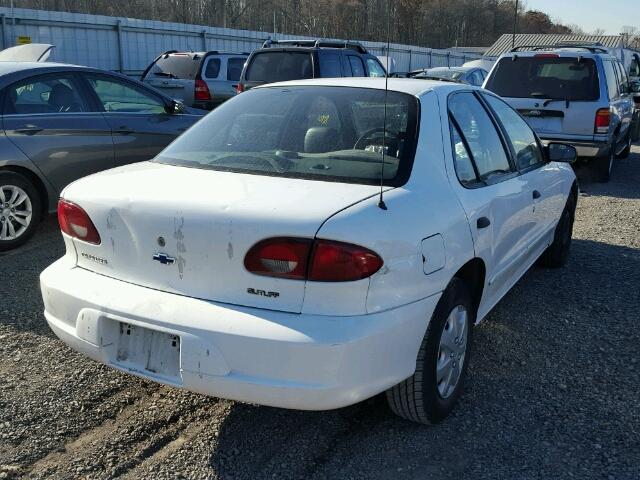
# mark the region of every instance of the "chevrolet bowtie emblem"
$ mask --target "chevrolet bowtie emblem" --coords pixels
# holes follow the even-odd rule
[[[153,255],[153,260],[157,261],[164,265],[170,265],[174,263],[175,263],[175,258],[169,256],[163,253],[157,253]]]

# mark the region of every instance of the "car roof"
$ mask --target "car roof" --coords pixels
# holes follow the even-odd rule
[[[199,51],[195,52],[191,51],[174,51],[167,53],[162,54],[161,56],[167,55],[172,56],[183,56],[187,55],[191,57],[200,56],[228,55],[239,56],[246,56],[251,55],[247,52],[233,52],[212,50],[210,51]]]
[[[448,71],[463,72],[467,72],[474,69],[476,69],[479,67],[433,67],[426,70],[431,71]]]
[[[513,52],[509,52],[501,55],[500,58],[512,58],[513,56],[528,57],[532,57],[537,55],[556,54],[565,57],[573,57],[594,58],[598,57],[609,58],[616,58],[608,52],[593,52],[584,48],[576,47],[560,47],[558,48],[553,48],[542,50],[525,50]]]
[[[0,61],[0,76],[23,71],[26,70],[48,69],[59,68],[87,68],[75,65],[49,62],[24,62],[4,61]]]
[[[384,90],[387,83],[389,91],[405,93],[415,96],[420,96],[429,91],[442,90],[447,90],[469,89],[474,87],[466,85],[427,80],[421,80],[405,78],[363,77],[342,77],[340,78],[320,78],[304,80],[294,80],[263,85],[254,88],[284,87],[282,86],[321,86],[344,87],[366,88]]]

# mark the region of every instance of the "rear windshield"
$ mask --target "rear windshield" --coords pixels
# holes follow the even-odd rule
[[[254,55],[247,69],[245,81],[253,82],[270,83],[289,80],[313,78],[312,57],[310,53],[306,52],[293,52],[277,51],[275,52],[265,52]]]
[[[198,73],[203,57],[199,55],[179,54],[172,54],[160,57],[150,69],[146,76],[147,78],[152,77],[163,77],[185,79],[195,79]]]
[[[512,98],[535,98],[576,100],[597,100],[599,96],[599,83],[596,65],[593,59],[580,59],[576,57],[519,57],[515,59],[509,58],[504,58],[499,61],[489,78],[485,88],[503,97]]]
[[[158,156],[155,161],[172,165],[274,176],[378,185],[384,169],[383,184],[397,187],[407,181],[412,167],[418,128],[418,100],[411,95],[389,91],[387,101],[387,124],[384,130],[385,95],[383,90],[343,87],[295,86],[252,89],[223,104],[186,132]]]

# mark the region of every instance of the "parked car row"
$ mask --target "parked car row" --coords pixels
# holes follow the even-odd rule
[[[313,410],[339,408],[384,392],[392,411],[418,423],[437,423],[450,413],[460,396],[469,362],[472,330],[535,262],[561,268],[569,256],[579,186],[571,166],[579,148],[606,148],[609,155],[625,155],[634,106],[623,70],[615,57],[592,47],[561,47],[513,52],[496,64],[482,89],[459,76],[437,80],[388,78],[379,60],[354,43],[287,41],[269,43],[247,57],[237,83],[240,94],[220,105],[158,154],[161,147],[201,117],[202,111],[192,110],[151,86],[152,81],[170,82],[163,91],[204,90],[204,78],[228,78],[234,56],[171,52],[161,55],[146,73],[147,85],[93,69],[47,64],[7,64],[0,86],[8,157],[21,159],[0,171],[0,218],[7,248],[23,240],[39,214],[51,208],[59,194],[58,216],[66,248],[65,256],[41,273],[46,321],[57,336],[73,348],[116,369],[173,386],[220,397],[279,407]],[[142,161],[69,182],[110,160],[114,165]],[[582,125],[574,114],[592,118]]]

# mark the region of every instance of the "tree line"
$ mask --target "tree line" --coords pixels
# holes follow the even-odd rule
[[[387,41],[387,23],[390,42],[438,48],[457,46],[490,46],[502,33],[512,33],[515,19],[518,33],[582,33],[577,26],[563,25],[553,20],[544,12],[527,9],[522,0],[516,16],[514,0],[13,0],[14,7],[130,17],[164,21],[322,37],[379,41]],[[0,0],[0,5],[8,7],[12,0]]]

